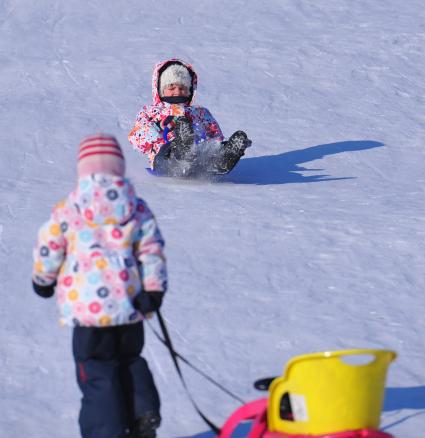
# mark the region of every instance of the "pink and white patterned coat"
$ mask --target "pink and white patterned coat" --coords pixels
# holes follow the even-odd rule
[[[222,132],[217,122],[207,108],[199,106],[191,106],[196,93],[197,83],[197,75],[192,66],[180,60],[174,58],[159,63],[155,66],[152,77],[152,85],[153,105],[145,105],[137,116],[135,124],[128,136],[130,143],[137,149],[148,155],[151,165],[155,156],[166,142],[164,138],[163,123],[169,116],[173,117],[184,116],[190,120],[195,131],[195,141],[198,143],[205,140],[212,140],[223,141],[224,139]],[[191,98],[187,104],[170,104],[162,101],[159,94],[159,78],[161,73],[167,65],[174,62],[180,63],[185,66],[189,71],[192,77]],[[167,141],[171,141],[173,137],[172,131],[167,137]]]
[[[61,324],[73,326],[77,325],[98,327],[127,324],[140,321],[143,317],[133,306],[133,299],[141,290],[165,292],[167,284],[166,266],[163,251],[164,242],[154,217],[147,205],[142,199],[136,197],[132,184],[125,178],[103,174],[93,174],[79,179],[77,188],[69,196],[54,207],[50,218],[39,230],[37,243],[34,250],[33,281],[40,285],[50,285],[57,281],[55,290],[61,315]]]

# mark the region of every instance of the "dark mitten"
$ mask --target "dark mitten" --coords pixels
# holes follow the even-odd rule
[[[133,303],[134,307],[138,310],[144,315],[148,313],[153,312],[159,309],[162,303],[164,292],[159,292],[153,291],[147,292],[143,291],[137,295]]]
[[[36,294],[43,298],[48,298],[52,297],[54,293],[54,289],[56,285],[56,280],[53,284],[49,285],[40,285],[36,283],[34,281],[32,282],[33,288]]]
[[[185,117],[176,118],[174,133],[174,139],[171,144],[172,152],[177,160],[190,161],[194,159],[195,155],[194,145],[195,139],[195,135],[193,127],[189,119]]]
[[[184,117],[177,117],[175,120],[175,131],[176,139],[179,143],[186,144],[193,144],[195,139],[194,136],[194,130],[191,122],[188,118]]]

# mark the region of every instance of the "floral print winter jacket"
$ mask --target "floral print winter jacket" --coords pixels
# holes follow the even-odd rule
[[[55,206],[49,219],[39,230],[37,243],[34,252],[33,281],[40,285],[50,285],[57,281],[55,290],[61,315],[61,323],[72,326],[79,325],[96,327],[127,324],[139,321],[144,317],[133,307],[132,301],[141,290],[165,292],[167,284],[166,266],[163,251],[164,242],[153,215],[144,201],[136,196],[132,184],[125,178],[100,174],[94,174],[79,179],[77,188],[66,199]]]
[[[152,85],[153,105],[145,105],[137,116],[134,128],[130,132],[128,138],[131,144],[137,149],[148,155],[151,163],[162,146],[173,139],[173,135],[172,130],[164,140],[164,122],[169,116],[173,117],[186,116],[191,122],[195,131],[195,142],[198,143],[204,140],[212,140],[223,141],[224,137],[218,124],[207,108],[191,105],[195,96],[197,85],[197,75],[192,66],[189,64],[177,59],[171,59],[166,61],[158,63],[155,67],[152,77]],[[162,101],[159,94],[159,79],[161,72],[171,63],[179,63],[185,66],[189,71],[192,78],[191,96],[188,104],[170,104]]]

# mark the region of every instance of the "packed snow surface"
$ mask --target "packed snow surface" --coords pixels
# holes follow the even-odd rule
[[[125,150],[129,175],[156,215],[167,244],[171,288],[162,309],[177,351],[247,401],[263,396],[251,386],[257,378],[281,374],[285,363],[295,355],[318,351],[365,347],[394,349],[399,355],[388,371],[382,428],[400,438],[423,438],[425,422],[425,243],[425,134],[425,8],[422,0],[376,0],[166,1],[0,0],[0,251],[1,317],[0,433],[1,437],[78,438],[79,394],[71,351],[71,330],[58,327],[55,301],[39,299],[30,288],[32,249],[38,227],[48,218],[52,206],[75,186],[77,145],[84,136],[101,131],[116,135]],[[245,130],[254,143],[232,173],[217,180],[196,181],[155,177],[144,171],[148,161],[129,146],[126,137],[142,104],[151,103],[151,71],[157,61],[176,56],[192,63],[200,78],[196,102],[210,109],[228,138],[237,128]],[[146,355],[161,393],[163,422],[159,438],[213,437],[185,395],[167,351],[146,327]],[[191,392],[205,413],[220,425],[239,404],[190,371],[184,370]]]

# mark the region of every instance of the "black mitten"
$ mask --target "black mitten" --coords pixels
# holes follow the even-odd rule
[[[178,117],[175,122],[174,139],[171,144],[171,148],[176,159],[178,160],[191,161],[195,156],[194,146],[195,138],[195,133],[192,124],[188,118],[184,117]]]
[[[147,292],[143,291],[136,296],[133,303],[134,307],[138,310],[144,315],[149,314],[147,313],[153,312],[159,309],[162,303],[164,292],[151,291]]]
[[[54,289],[56,285],[56,280],[53,284],[49,285],[40,285],[32,281],[32,285],[34,290],[36,294],[43,298],[48,298],[52,297],[54,293]]]
[[[195,140],[194,135],[194,130],[191,122],[188,118],[184,117],[177,117],[175,120],[175,133],[176,139],[179,143],[186,144],[193,144],[194,140]]]

